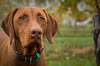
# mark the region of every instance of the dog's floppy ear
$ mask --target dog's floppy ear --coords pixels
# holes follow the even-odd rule
[[[14,36],[14,31],[13,22],[13,18],[15,14],[18,9],[16,8],[12,10],[3,20],[1,24],[1,26],[6,34],[8,35],[10,39],[10,43],[12,43]]]
[[[58,26],[58,25],[55,18],[53,17],[48,13],[47,13],[45,9],[43,9],[47,17],[47,25],[46,36],[49,42],[52,44],[52,38],[55,34],[57,32]]]

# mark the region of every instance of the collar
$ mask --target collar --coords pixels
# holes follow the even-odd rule
[[[34,61],[38,61],[38,59],[39,59],[41,54],[44,49],[45,48],[43,48],[35,53],[35,54],[29,56],[25,56],[17,51],[14,43],[13,45],[12,43],[13,49],[16,54],[17,59],[30,63],[29,62],[31,63],[34,59]]]

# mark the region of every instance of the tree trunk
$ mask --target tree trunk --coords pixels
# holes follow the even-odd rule
[[[96,60],[97,66],[100,66],[100,15],[95,15],[97,16],[93,16],[93,35],[95,48]]]

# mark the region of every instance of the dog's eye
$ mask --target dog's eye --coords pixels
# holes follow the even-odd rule
[[[23,16],[19,17],[20,20],[24,20],[25,18],[25,16]]]
[[[44,17],[40,17],[40,20],[45,20],[45,18]]]

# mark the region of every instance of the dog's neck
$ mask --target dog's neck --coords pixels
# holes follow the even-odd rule
[[[16,55],[13,49],[12,45],[8,44],[9,47],[8,48],[9,51],[8,52],[9,56],[8,54],[9,57],[7,57],[9,62],[7,63],[12,63],[14,65],[7,65],[10,66],[15,66],[16,63],[16,66],[21,65],[22,66],[31,66],[29,65],[33,66],[42,66],[40,65],[46,66],[46,64],[45,60],[46,62],[44,50],[43,51],[41,54],[41,57],[37,60],[39,61],[32,61],[31,63],[27,63],[23,62],[25,61],[17,60]],[[28,64],[28,65],[27,65],[27,64]]]
[[[34,53],[34,54],[27,56],[26,56],[23,54],[21,53],[25,53],[23,52],[28,50],[24,50],[24,51],[21,49],[18,48],[24,48],[22,47],[21,46],[20,41],[16,41],[15,39],[15,43],[12,44],[13,49],[16,55],[17,59],[19,59],[25,62],[29,62],[27,63],[31,62],[30,63],[34,60],[34,61],[38,61],[38,59],[39,59],[42,52],[43,52],[44,48],[42,48]],[[17,43],[16,44],[16,42],[17,42]],[[29,50],[29,52],[30,52],[30,51]]]

